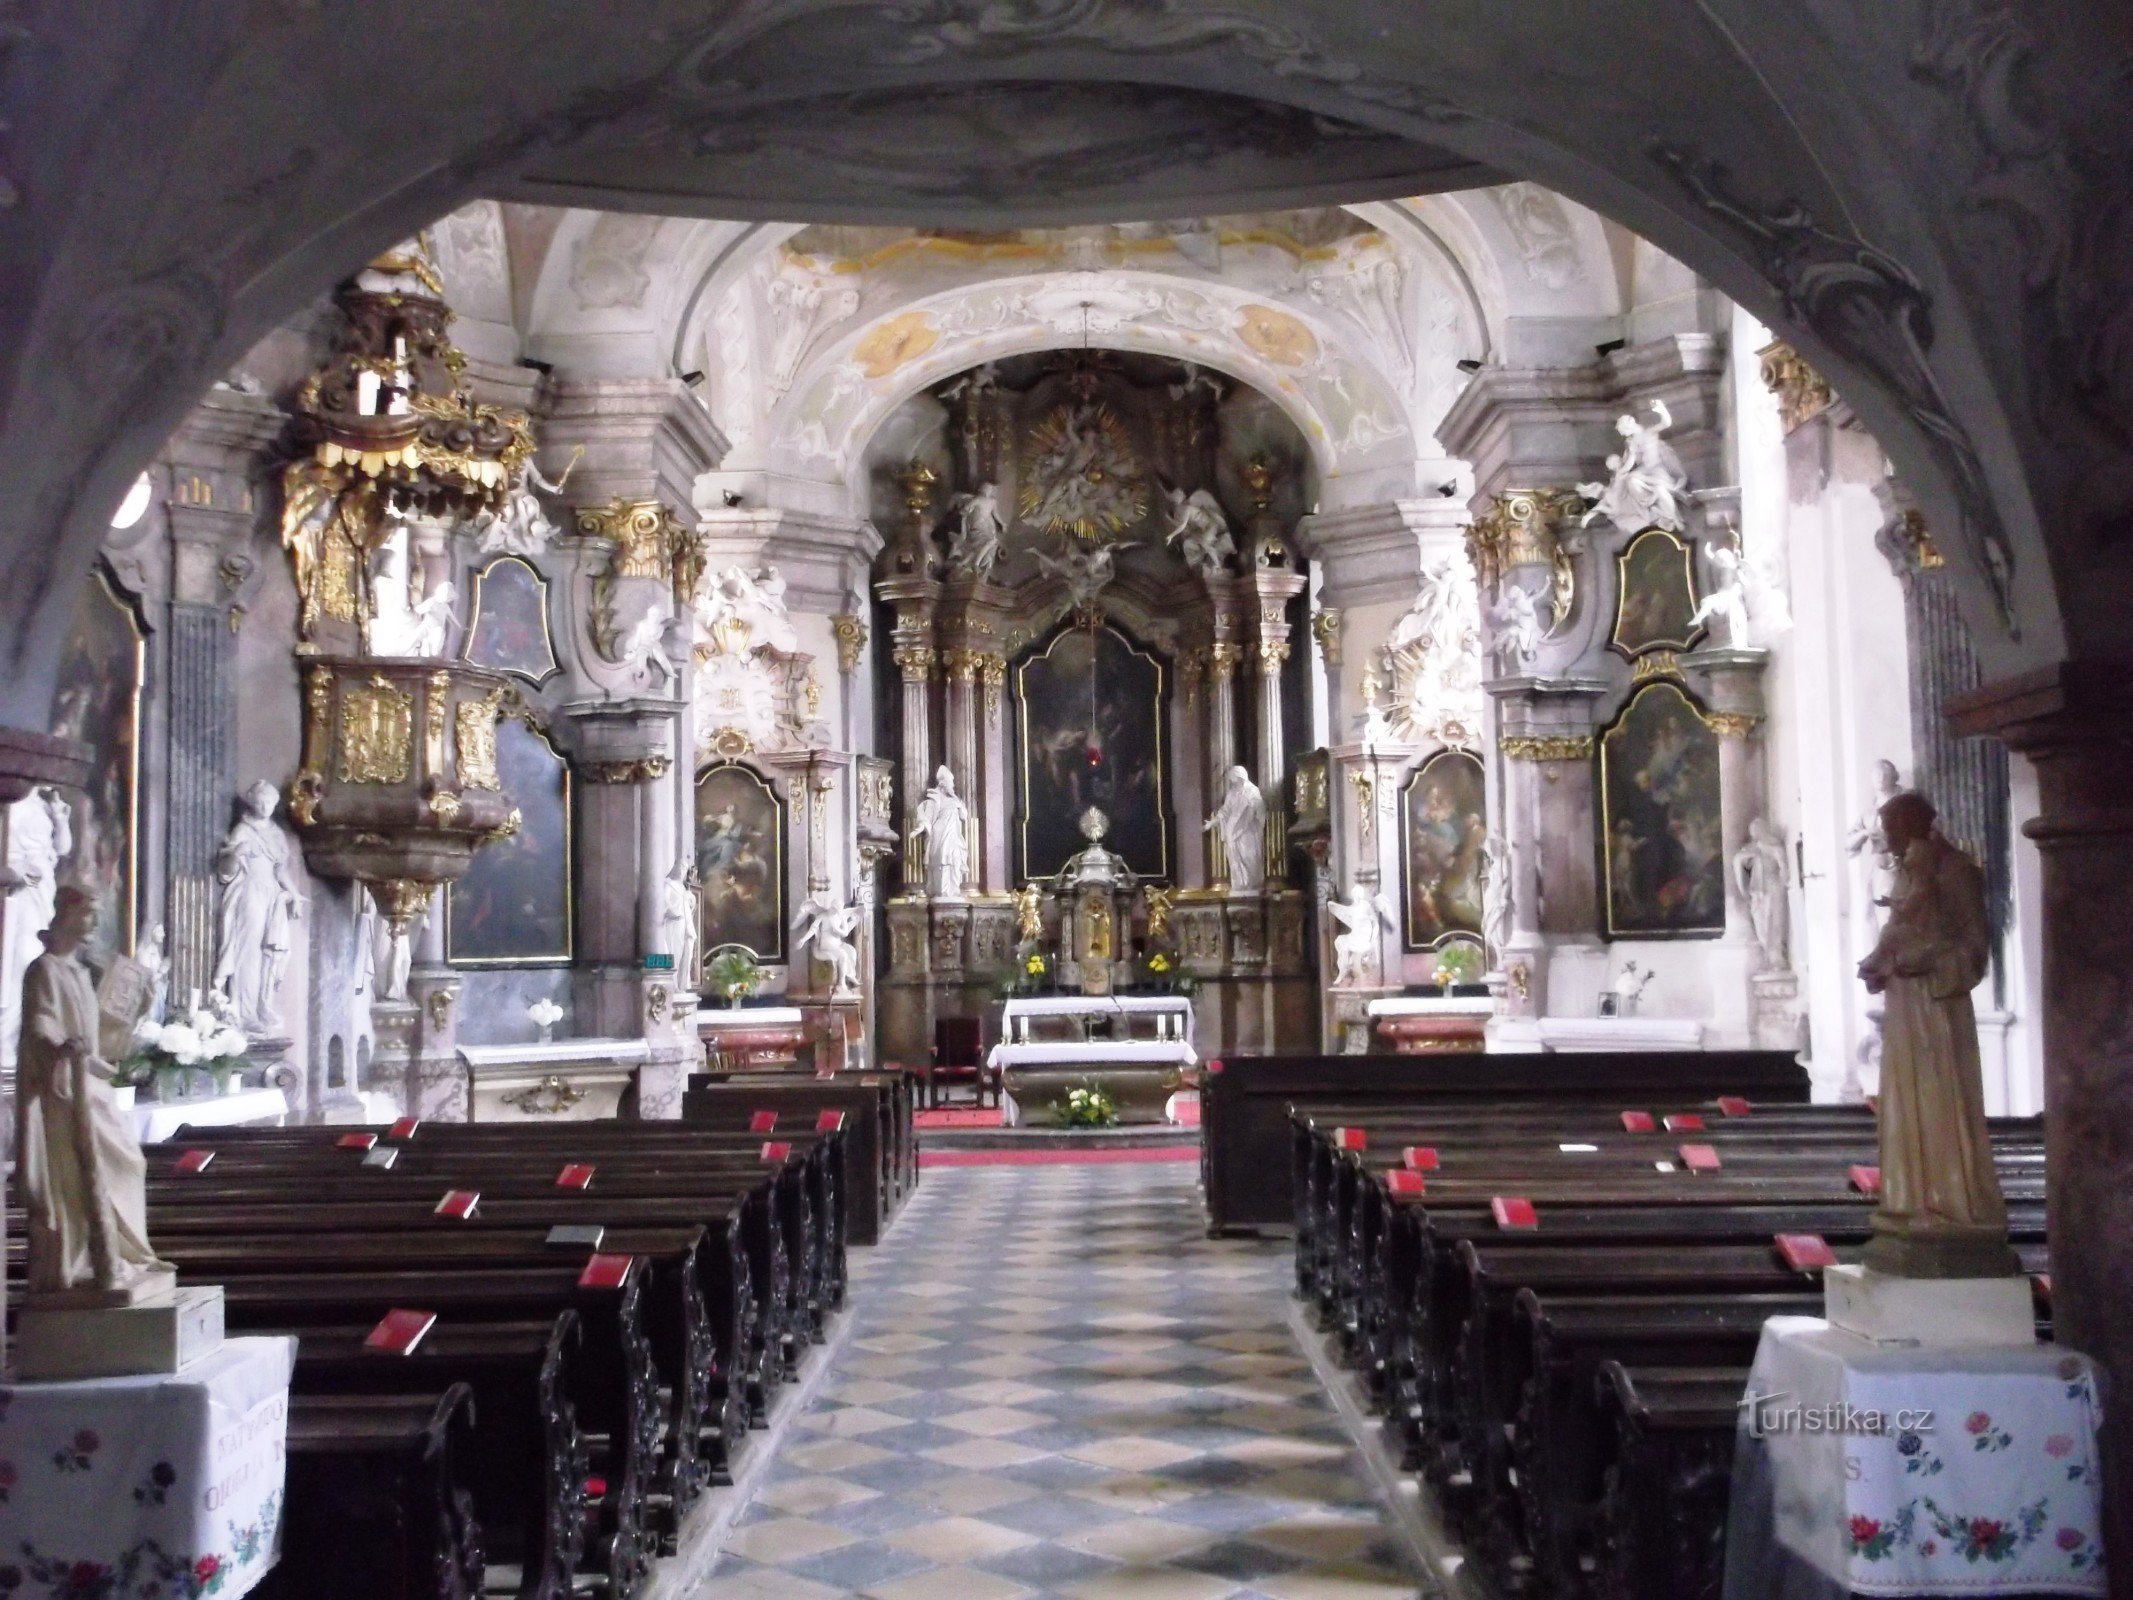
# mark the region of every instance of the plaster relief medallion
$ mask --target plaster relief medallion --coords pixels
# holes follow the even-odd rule
[[[1725,883],[1718,739],[1703,710],[1677,682],[1656,679],[1638,690],[1599,740],[1601,836],[1598,840],[1608,938],[1719,937],[1725,929]]]
[[[640,306],[651,282],[643,264],[662,220],[658,217],[616,212],[601,212],[583,237],[572,268],[569,285],[585,309],[626,309]]]
[[[1320,346],[1317,339],[1309,327],[1292,315],[1270,306],[1255,303],[1244,306],[1238,314],[1237,333],[1244,343],[1269,360],[1283,366],[1298,367],[1310,365],[1318,358]]]
[[[1485,781],[1481,761],[1465,751],[1442,751],[1417,770],[1404,790],[1403,868],[1405,945],[1410,949],[1434,949],[1455,936],[1479,936],[1482,923],[1482,853],[1486,838]]]
[[[444,899],[446,959],[457,965],[549,965],[567,963],[573,955],[572,832],[571,774],[567,763],[540,731],[515,718],[496,725],[492,706],[486,738],[498,780],[520,815],[520,826],[511,834],[483,845],[463,878],[448,886]],[[480,702],[467,702],[460,709],[483,709]]]
[[[1040,532],[1089,540],[1115,537],[1137,526],[1146,516],[1150,502],[1145,472],[1127,427],[1108,404],[1084,402],[1061,406],[1031,429],[1025,440],[1018,508],[1023,524]]]
[[[922,311],[908,311],[892,317],[868,331],[853,348],[852,361],[867,378],[877,380],[885,377],[931,350],[938,340],[939,332],[930,315]]]
[[[496,559],[474,574],[472,614],[461,656],[469,663],[512,673],[537,687],[560,670],[553,650],[547,610],[547,582],[530,563],[514,555]]]
[[[1686,651],[1705,637],[1707,630],[1697,621],[1698,603],[1690,546],[1667,530],[1650,527],[1636,536],[1617,556],[1617,608],[1610,644],[1620,655],[1633,660],[1651,651]]]

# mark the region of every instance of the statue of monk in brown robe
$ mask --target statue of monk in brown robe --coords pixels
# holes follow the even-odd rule
[[[1883,1051],[1879,1103],[1881,1195],[1864,1261],[1873,1270],[1911,1278],[1996,1277],[2020,1270],[2007,1238],[2007,1212],[1996,1176],[1982,1101],[1982,1073],[1971,991],[1988,971],[1990,931],[1980,867],[1936,829],[1936,811],[1923,796],[1908,791],[1891,798],[1879,812],[1888,852],[1900,863],[1879,940],[1858,969],[1870,992],[1884,996]]]

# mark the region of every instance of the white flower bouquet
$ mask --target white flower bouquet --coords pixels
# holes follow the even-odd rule
[[[243,1031],[210,1007],[203,1007],[196,998],[183,1017],[163,1022],[145,1017],[136,1027],[133,1037],[134,1051],[121,1066],[114,1082],[137,1085],[154,1081],[161,1099],[176,1099],[187,1072],[199,1070],[211,1073],[219,1088],[226,1088],[230,1075],[241,1070],[250,1042]]]
[[[544,1043],[551,1041],[553,1027],[564,1015],[563,1009],[551,999],[544,997],[533,1001],[527,1008],[527,1016],[538,1028],[540,1041]]]

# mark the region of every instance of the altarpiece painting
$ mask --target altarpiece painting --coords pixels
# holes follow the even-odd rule
[[[572,829],[569,765],[540,732],[518,718],[506,718],[497,725],[496,752],[499,780],[521,818],[519,830],[478,850],[466,875],[446,891],[446,960],[458,965],[543,965],[569,962],[573,954]]]
[[[1106,843],[1141,877],[1167,881],[1170,873],[1165,736],[1166,673],[1163,663],[1107,623],[1092,629],[1068,625],[1017,664],[1014,672],[1019,774],[1019,874],[1024,880],[1053,877],[1087,844],[1078,825],[1084,811],[1094,805],[1111,819]]]
[[[1639,688],[1599,741],[1601,832],[1599,847],[1607,935],[1611,938],[1719,937],[1725,930],[1725,882],[1718,737],[1686,690],[1670,680],[1658,680]]]
[[[1633,538],[1617,557],[1617,610],[1610,643],[1619,654],[1632,659],[1657,650],[1685,651],[1701,640],[1707,630],[1693,620],[1698,606],[1690,546],[1676,535],[1659,528],[1648,528]]]
[[[706,963],[722,949],[739,947],[766,963],[785,959],[784,808],[769,781],[746,764],[729,761],[705,767],[697,779],[695,860],[700,881],[701,949]]]
[[[1407,949],[1434,949],[1456,935],[1479,937],[1482,926],[1482,851],[1487,832],[1484,771],[1479,759],[1465,750],[1444,750],[1429,758],[1410,778],[1403,795],[1403,837],[1404,939]]]
[[[145,669],[145,634],[135,608],[100,568],[82,589],[57,677],[51,732],[89,746],[93,754],[91,785],[87,791],[69,791],[73,851],[60,868],[62,880],[83,884],[96,894],[99,930],[86,951],[92,963],[116,953],[131,954],[135,948],[138,869],[139,716]]]

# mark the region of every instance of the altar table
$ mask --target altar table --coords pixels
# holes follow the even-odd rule
[[[1189,996],[1129,995],[1016,997],[1004,1003],[1002,1018],[1004,1039],[988,1052],[987,1071],[1001,1084],[1003,1120],[1010,1127],[1022,1123],[1022,1101],[1047,1096],[1057,1100],[1076,1082],[1091,1080],[1111,1094],[1124,1121],[1141,1120],[1144,1113],[1155,1112],[1153,1120],[1163,1120],[1167,1103],[1199,1060],[1193,1045],[1193,1008]],[[1088,1023],[1111,1018],[1129,1031],[1137,1024],[1152,1024],[1154,1037],[1087,1038]],[[1076,1023],[1082,1038],[1032,1039],[1032,1023]]]
[[[203,1595],[232,1600],[250,1591],[279,1560],[288,1397],[297,1341],[287,1337],[235,1338],[176,1374],[30,1384],[0,1390],[0,1523],[7,1531],[3,1565],[20,1571],[25,1593]]]
[[[228,1094],[165,1102],[136,1103],[132,1112],[137,1138],[145,1145],[167,1140],[182,1127],[263,1125],[282,1126],[290,1109],[283,1090],[269,1087]]]
[[[602,1038],[594,1037],[497,1046],[460,1045],[455,1053],[468,1075],[469,1118],[477,1122],[528,1120],[595,1120],[615,1117],[638,1069],[650,1060],[650,1042],[642,1038]]]
[[[2095,1370],[2085,1357],[2050,1344],[1929,1348],[1880,1346],[1812,1317],[1779,1317],[1766,1323],[1746,1393],[1769,1398],[1742,1419],[1737,1436],[1726,1559],[1725,1600],[1841,1600],[1845,1596],[2104,1595],[2100,1530],[2100,1476],[2095,1434],[2100,1415]]]
[[[1125,995],[1012,997],[1003,1004],[1002,1027],[1007,1043],[1028,1041],[1032,1021],[1063,1020],[1086,1023],[1100,1019],[1121,1019],[1129,1028],[1138,1020],[1153,1021],[1157,1039],[1193,1041],[1194,1013],[1191,998],[1181,995]]]

